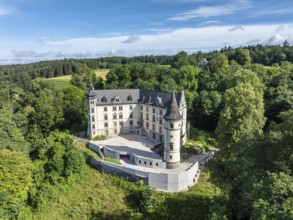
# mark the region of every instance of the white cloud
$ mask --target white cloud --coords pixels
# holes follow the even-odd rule
[[[4,16],[8,15],[12,13],[12,10],[8,9],[9,8],[1,7],[0,5],[0,16]]]
[[[279,34],[276,34],[274,35],[268,39],[267,44],[272,45],[281,44],[287,39]]]
[[[223,23],[221,21],[217,20],[208,20],[210,21],[205,21],[200,24],[204,25],[213,25]]]
[[[236,31],[232,32],[228,31],[236,26],[231,25],[211,26],[192,28],[181,28],[170,30],[167,32],[157,32],[138,36],[121,35],[113,36],[105,36],[94,38],[75,38],[64,40],[60,40],[56,39],[44,44],[34,41],[6,42],[0,41],[0,46],[5,49],[0,50],[0,63],[22,62],[31,62],[42,59],[53,59],[67,57],[84,57],[113,56],[117,55],[126,56],[130,56],[152,54],[172,54],[182,50],[193,52],[201,50],[204,51],[216,49],[221,49],[223,46],[223,42],[228,42],[228,46],[237,47],[243,45],[259,43],[263,42],[266,44],[278,44],[286,39],[290,42],[293,42],[292,32],[290,29],[282,31],[282,35],[276,35],[276,28],[282,24],[268,24],[264,25],[245,25],[245,31]],[[122,43],[130,39],[136,43]],[[13,45],[14,50],[9,49],[6,45]],[[44,36],[42,39],[46,41],[47,40]],[[290,26],[292,24],[283,24]],[[2,60],[7,58],[6,62]]]
[[[181,13],[173,17],[167,19],[170,20],[181,21],[188,20],[194,18],[201,18],[214,17],[228,15],[233,14],[238,11],[240,11],[248,7],[249,7],[249,1],[242,0],[238,0],[233,3],[225,4],[226,5],[208,6],[201,6],[196,9]]]
[[[293,28],[293,24],[281,24],[283,25],[279,25],[276,29],[277,32],[281,32],[285,30],[288,30]]]
[[[245,31],[244,27],[242,26],[236,26],[234,27],[229,29],[228,31],[232,32],[240,30],[241,31]]]
[[[124,43],[128,43],[126,44],[133,43],[134,43],[140,40],[140,36],[131,36],[127,37],[127,39],[121,42]]]
[[[246,42],[247,45],[252,45],[260,43],[262,41],[259,39],[253,39]]]
[[[50,37],[44,36],[42,38],[41,36],[38,40],[39,43],[44,44],[48,43],[53,42],[56,40]]]

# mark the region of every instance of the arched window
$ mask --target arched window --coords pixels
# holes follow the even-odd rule
[[[127,98],[127,101],[132,101],[132,96],[130,94]]]
[[[101,100],[103,102],[107,102],[107,99],[104,95]]]

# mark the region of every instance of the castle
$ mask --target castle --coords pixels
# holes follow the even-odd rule
[[[180,149],[186,140],[186,129],[187,109],[185,97],[183,90],[180,94],[153,91],[142,89],[103,90],[96,90],[92,89],[88,94],[88,134],[91,139],[97,135],[114,136],[128,134],[135,134],[140,135],[157,144],[164,143],[163,161],[167,164],[167,168],[177,168],[180,164]]]

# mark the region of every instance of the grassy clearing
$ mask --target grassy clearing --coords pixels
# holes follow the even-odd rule
[[[62,90],[68,86],[70,85],[70,81],[72,76],[70,75],[65,75],[63,76],[55,77],[47,79],[48,82],[53,85],[56,90]],[[103,78],[105,80],[107,75],[110,70],[111,69],[98,69],[100,70],[95,70],[96,76],[99,77]]]
[[[67,79],[61,79],[63,80],[59,79],[52,78],[47,80],[56,90],[62,90],[70,85],[70,79],[66,80]]]
[[[111,69],[97,69],[99,70],[95,70],[96,76],[99,77],[104,78],[102,79],[106,80],[106,77],[108,73],[110,70]]]

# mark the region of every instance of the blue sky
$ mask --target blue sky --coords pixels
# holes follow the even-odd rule
[[[0,64],[24,63],[50,59],[99,57],[104,56],[132,56],[150,54],[173,54],[183,50],[191,53],[199,50],[206,51],[229,46],[236,47],[251,44],[280,44],[286,39],[293,45],[293,0],[287,0],[182,0],[58,0],[0,0],[0,43],[1,47],[0,54]]]

